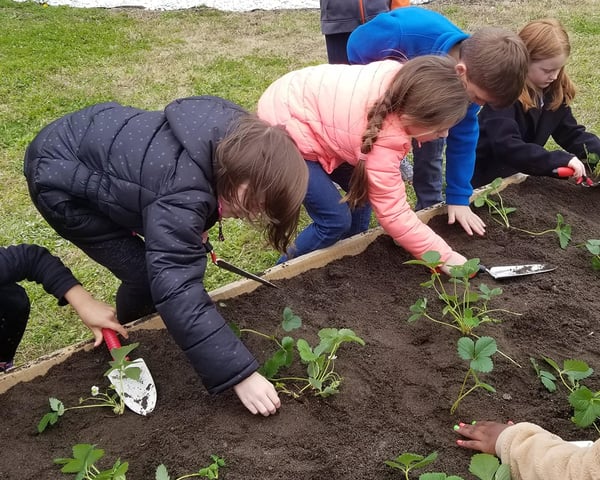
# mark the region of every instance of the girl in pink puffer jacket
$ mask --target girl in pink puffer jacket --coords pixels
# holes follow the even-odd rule
[[[309,183],[304,205],[313,222],[297,236],[295,243],[278,262],[330,246],[339,240],[366,230],[369,226],[371,207],[384,230],[401,246],[419,259],[426,251],[437,251],[448,265],[463,264],[466,260],[418,218],[408,203],[399,167],[401,161],[410,151],[412,138],[420,142],[446,137],[449,129],[464,117],[469,101],[463,85],[455,70],[455,62],[449,57],[426,55],[403,63],[387,60],[364,65],[320,65],[291,72],[276,80],[259,99],[258,115],[269,123],[282,125],[295,141],[309,168]],[[342,202],[336,184],[346,192]]]

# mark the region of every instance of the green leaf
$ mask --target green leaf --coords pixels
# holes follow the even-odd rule
[[[425,457],[421,455],[410,453],[404,453],[395,458],[394,461],[412,469],[422,468],[432,463],[436,460],[438,456],[438,452],[434,452]]]
[[[289,332],[298,328],[302,325],[302,321],[300,317],[294,314],[290,307],[285,307],[283,312],[283,316],[282,327],[284,331]]]
[[[473,455],[469,466],[469,471],[474,475],[481,480],[494,480],[494,475],[500,464],[499,460],[495,456],[485,453]]]
[[[165,465],[161,463],[157,468],[156,466],[156,471],[155,480],[171,480],[171,476],[170,478],[168,471],[167,473],[167,467],[165,467]]]
[[[475,347],[475,355],[478,357],[484,356],[489,357],[497,352],[497,345],[495,339],[491,337],[483,336],[476,340]]]
[[[297,348],[301,358],[305,362],[311,362],[316,360],[319,357],[313,353],[312,349],[308,343],[305,339],[299,339],[296,343]]]
[[[581,427],[586,427],[592,425],[600,415],[600,392],[593,393],[591,390],[586,387],[581,387],[568,395],[569,402],[575,411],[573,418],[574,423]]]
[[[53,411],[57,412],[60,417],[64,414],[64,405],[61,401],[56,398],[50,397],[49,400],[50,407]]]
[[[575,382],[586,378],[593,374],[593,370],[586,362],[579,360],[569,359],[564,361],[564,373],[571,379]]]
[[[510,467],[508,464],[501,464],[496,472],[494,479],[495,480],[511,480],[511,476]]]
[[[463,480],[463,478],[458,476],[453,476],[455,475],[447,476],[445,473],[441,473],[433,472],[431,473],[426,473],[422,474],[419,476],[419,480]]]
[[[474,358],[475,352],[475,343],[471,338],[467,337],[462,337],[457,341],[458,350],[458,354],[461,359],[466,360],[470,360]]]

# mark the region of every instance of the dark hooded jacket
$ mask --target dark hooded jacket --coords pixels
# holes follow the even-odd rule
[[[141,235],[145,239],[147,269],[154,303],[169,331],[195,368],[210,393],[217,393],[236,384],[257,370],[258,363],[217,311],[202,283],[208,257],[200,236],[218,220],[214,172],[215,148],[239,117],[247,113],[241,107],[220,98],[204,96],[175,100],[162,111],[147,111],[112,103],[99,104],[63,117],[43,129],[27,150],[25,172],[32,196],[42,196],[46,205],[55,205],[66,199],[79,202],[86,213],[75,234],[84,242],[100,241],[124,229]]]
[[[553,170],[568,165],[569,161],[575,156],[582,160],[586,159],[588,153],[600,154],[600,139],[577,122],[570,107],[564,104],[554,111],[550,110],[546,107],[532,108],[526,112],[520,102],[515,102],[512,106],[502,109],[494,109],[484,105],[479,114],[479,122],[480,130],[474,174],[471,183],[475,188],[488,184],[498,177],[507,177],[519,172],[536,176],[554,176]],[[563,150],[547,150],[545,146],[551,136]],[[543,101],[548,106],[552,99],[548,95]]]

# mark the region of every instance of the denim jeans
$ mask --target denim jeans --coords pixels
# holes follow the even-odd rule
[[[330,246],[340,240],[367,230],[369,226],[371,215],[371,208],[368,204],[351,211],[346,202],[340,202],[342,196],[334,182],[347,192],[351,175],[354,167],[346,163],[340,166],[329,175],[325,172],[319,163],[315,161],[306,161],[309,171],[309,179],[307,192],[304,201],[304,206],[313,223],[309,225],[298,235],[293,246],[289,248],[287,254],[282,256],[277,262],[280,263],[288,259]]]
[[[417,199],[415,210],[420,210],[443,201],[442,188],[443,183],[442,166],[443,163],[442,158],[445,142],[444,138],[423,143],[420,148],[413,139],[413,187],[415,191]]]

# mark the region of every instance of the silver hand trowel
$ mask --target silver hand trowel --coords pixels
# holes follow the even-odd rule
[[[136,413],[144,416],[153,411],[156,404],[156,388],[150,372],[144,360],[140,358],[131,361],[131,367],[136,367],[140,369],[139,379],[125,377],[117,370],[113,370],[107,374],[117,393],[129,409]],[[110,329],[102,329],[104,340],[109,350],[122,347],[115,332]]]
[[[526,264],[520,265],[497,266],[488,268],[483,265],[478,266],[480,273],[487,273],[495,279],[497,280],[541,273],[553,271],[557,267],[547,264]]]

